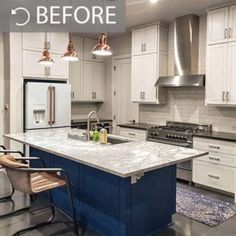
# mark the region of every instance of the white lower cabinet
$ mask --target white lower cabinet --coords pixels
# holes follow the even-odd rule
[[[222,190],[228,192],[233,193],[235,197],[235,204],[236,202],[236,150],[235,152],[236,147],[236,143],[227,141],[223,141],[219,140],[203,138],[194,138],[193,147],[196,149],[204,150],[209,152],[209,154],[198,158],[193,160],[193,182],[198,184],[216,189]]]
[[[123,137],[136,139],[141,141],[145,141],[146,139],[146,131],[144,130],[134,129],[130,128],[126,128],[120,127],[120,136],[124,136]]]

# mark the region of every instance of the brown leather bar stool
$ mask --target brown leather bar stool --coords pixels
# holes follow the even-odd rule
[[[29,205],[19,209],[15,210],[15,203],[12,199],[12,197],[15,192],[15,190],[11,184],[11,193],[7,195],[0,198],[0,203],[7,202],[11,202],[12,208],[13,209],[9,212],[5,213],[1,215],[0,214],[0,219],[4,217],[5,217],[27,210],[31,207],[32,201],[31,197]],[[1,159],[1,155],[14,154],[18,154],[22,157],[22,161],[24,161],[23,154],[22,152],[18,151],[11,150],[7,150],[5,146],[1,145],[0,144],[0,148],[3,150],[0,150],[0,157]],[[4,169],[4,167],[2,166],[0,166],[0,169]]]
[[[67,187],[69,203],[71,208],[75,234],[78,235],[78,228],[73,200],[69,178],[67,174],[63,169],[55,168],[31,168],[26,164],[18,162],[22,158],[16,158],[10,155],[6,155],[0,158],[0,164],[6,169],[8,177],[13,187],[17,190],[23,193],[28,194],[32,196],[35,194],[41,193],[47,191],[49,194],[49,198],[52,214],[50,218],[46,221],[38,224],[32,225],[30,227],[20,230],[13,235],[18,235],[25,232],[50,224],[53,220],[55,216],[55,210],[52,197],[51,190],[60,187]],[[32,160],[32,158],[23,158],[26,160]]]

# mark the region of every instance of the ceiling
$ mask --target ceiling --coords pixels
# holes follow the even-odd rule
[[[196,14],[200,14],[205,13],[206,9],[224,4],[235,2],[234,0],[160,0],[155,4],[151,4],[149,0],[126,0],[126,24],[127,28],[139,25],[156,21],[161,21],[169,23],[173,22],[176,17],[192,13]]]

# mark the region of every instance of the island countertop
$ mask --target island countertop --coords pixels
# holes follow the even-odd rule
[[[68,133],[73,132],[78,132],[68,128],[62,128],[58,129],[36,130],[27,133],[9,134],[4,136],[4,137],[30,146],[65,158],[118,176],[124,178],[147,172],[153,170],[172,165],[208,154],[207,152],[193,149],[189,149],[170,145],[147,141],[143,142],[139,141],[135,141],[113,145],[102,145],[89,142],[80,141],[68,138]]]

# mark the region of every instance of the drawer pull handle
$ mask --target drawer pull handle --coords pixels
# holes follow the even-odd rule
[[[220,149],[220,146],[213,145],[209,144],[209,148],[218,149]]]
[[[209,178],[211,178],[219,180],[220,178],[221,177],[217,176],[209,174],[209,176],[208,174]]]
[[[220,161],[220,158],[214,157],[209,156],[209,159],[212,160],[216,161]]]
[[[134,136],[136,135],[133,133],[128,133],[129,135]]]

